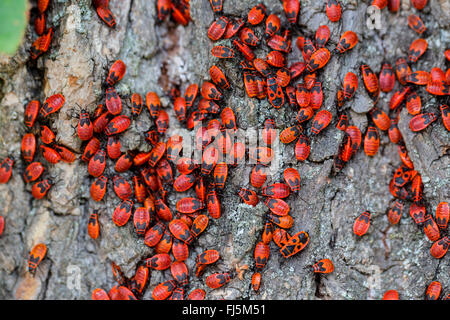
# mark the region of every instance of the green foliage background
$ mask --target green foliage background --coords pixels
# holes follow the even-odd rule
[[[9,55],[13,55],[16,51],[21,42],[25,32],[28,18],[27,16],[28,4],[28,0],[0,0],[0,52]]]

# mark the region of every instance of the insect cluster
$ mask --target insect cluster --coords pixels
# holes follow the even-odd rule
[[[231,170],[246,160],[246,155],[257,163],[252,169],[249,181],[254,190],[243,187],[236,193],[246,205],[256,206],[262,196],[268,209],[263,230],[254,250],[254,270],[250,285],[256,293],[262,283],[262,271],[269,261],[271,240],[279,247],[280,254],[287,259],[303,251],[311,239],[308,232],[300,231],[292,235],[287,231],[295,224],[286,198],[300,190],[301,175],[294,166],[283,170],[284,181],[264,186],[274,154],[271,146],[277,137],[275,121],[271,118],[265,120],[261,136],[265,146],[249,148],[243,143],[232,139],[237,127],[236,117],[232,108],[222,106],[231,87],[224,70],[216,64],[209,68],[210,81],[189,84],[183,96],[176,87],[169,94],[177,121],[187,129],[195,132],[195,147],[202,154],[200,163],[183,153],[183,137],[179,135],[165,136],[171,120],[156,92],[147,92],[145,99],[138,93],[133,93],[129,99],[130,111],[126,110],[115,86],[126,74],[126,64],[120,59],[111,64],[105,83],[104,104],[99,104],[92,115],[85,109],[80,109],[76,131],[83,148],[81,157],[91,178],[90,193],[92,200],[102,203],[110,185],[121,202],[112,213],[112,221],[118,227],[124,227],[131,219],[137,236],[143,238],[145,245],[153,249],[153,255],[140,259],[133,277],[127,277],[116,263],[111,263],[117,285],[107,291],[98,287],[92,293],[93,300],[126,299],[142,299],[153,270],[163,271],[170,269],[173,279],[158,284],[152,291],[153,300],[205,299],[207,293],[202,289],[194,289],[185,294],[190,285],[189,274],[201,278],[209,266],[220,260],[220,252],[212,248],[197,255],[195,268],[191,273],[185,262],[201,234],[207,229],[211,219],[218,220],[222,217],[221,195]],[[367,63],[359,66],[360,76],[351,71],[346,74],[336,96],[337,129],[344,132],[334,159],[333,174],[338,174],[357,152],[362,142],[365,155],[372,157],[377,154],[380,144],[380,131],[387,132],[391,142],[398,145],[398,151],[402,164],[394,173],[389,189],[395,200],[386,215],[392,225],[399,223],[406,201],[410,203],[409,212],[415,223],[422,228],[427,238],[434,243],[430,250],[432,257],[439,259],[445,256],[450,244],[447,229],[450,214],[448,202],[438,203],[434,219],[426,210],[422,179],[408,155],[398,124],[403,104],[413,117],[408,124],[412,132],[421,132],[439,118],[439,112],[423,112],[417,86],[425,86],[428,93],[442,99],[450,94],[450,73],[434,67],[431,71],[414,70],[414,65],[426,52],[428,45],[426,38],[420,38],[410,44],[409,56],[397,59],[394,69],[386,60],[378,76]],[[288,65],[288,56],[292,51],[292,40],[300,15],[300,2],[296,0],[282,0],[288,24],[284,26],[277,15],[269,13],[262,3],[252,8],[245,18],[228,17],[222,14],[223,0],[209,0],[216,18],[206,33],[212,42],[227,38],[234,46],[215,45],[210,54],[219,59],[241,59],[240,65],[245,91],[249,98],[266,99],[275,110],[288,105],[295,110],[295,123],[280,131],[279,140],[284,144],[295,143],[296,161],[305,162],[310,154],[310,141],[327,130],[334,114],[322,107],[324,96],[320,74],[333,57],[344,54],[358,44],[358,35],[350,30],[343,32],[335,47],[329,50],[330,28],[321,24],[313,37],[298,36],[295,43],[304,58]],[[43,178],[45,161],[54,165],[60,161],[73,162],[77,159],[72,151],[56,142],[56,135],[51,128],[51,114],[59,111],[65,104],[64,95],[56,94],[46,99],[41,108],[39,100],[32,100],[26,107],[24,121],[28,131],[22,138],[21,152],[23,160],[29,164],[23,175],[25,183],[34,183],[30,192],[35,199],[43,199],[54,183],[51,178]],[[132,150],[122,151],[120,138],[144,111],[145,104],[152,121],[150,129],[142,134],[152,150],[146,152]],[[345,104],[355,97],[360,79],[374,104],[368,113],[368,126],[364,136],[358,127],[352,124]],[[187,25],[190,20],[188,0],[156,0],[157,19],[162,22],[170,15],[176,24]],[[41,37],[32,44],[31,55],[33,60],[48,50],[53,32],[52,27],[45,33],[45,12],[49,1],[38,1],[39,16],[35,20],[35,31]],[[204,278],[206,286],[212,289],[221,288],[249,268],[237,265],[235,269],[210,274]],[[116,22],[107,0],[93,0],[98,15],[107,26],[115,28]],[[34,272],[47,253],[47,247],[41,243],[32,248],[28,263],[30,272]],[[353,226],[353,233],[361,238],[370,229],[371,213],[367,211],[357,217]],[[327,0],[325,10],[331,24],[340,21],[342,8],[338,0]],[[100,235],[99,210],[93,210],[89,217],[87,229],[89,237],[96,240]],[[419,16],[412,14],[407,18],[409,27],[423,37],[427,35],[427,28]],[[7,183],[11,176],[14,159],[9,157],[0,162],[0,183]],[[334,272],[333,262],[327,258],[317,261],[310,269],[317,274]],[[401,88],[393,93],[389,105],[389,115],[377,105],[380,93],[391,93],[398,81]],[[442,284],[434,280],[427,289],[426,299],[439,299]],[[399,1],[375,1],[371,4],[381,10],[387,7],[392,12],[399,11]],[[193,192],[196,196],[184,196],[177,201],[175,210],[169,206],[167,197],[172,193]],[[450,130],[449,107],[443,102],[440,106],[440,116],[446,129]],[[264,58],[257,57],[253,51],[265,43],[270,51]],[[388,290],[382,299],[399,299],[398,291]],[[423,9],[427,1],[411,1],[418,10]],[[41,157],[35,153],[38,144],[36,136],[40,138]],[[5,226],[4,218],[0,216],[0,236]],[[444,54],[450,62],[450,50]]]

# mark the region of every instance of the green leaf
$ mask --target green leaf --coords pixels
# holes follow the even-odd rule
[[[21,42],[24,35],[27,23],[27,0],[0,0],[0,52],[10,55],[13,55],[16,51]]]

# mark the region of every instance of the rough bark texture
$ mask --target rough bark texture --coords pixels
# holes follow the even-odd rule
[[[32,200],[29,186],[24,183],[22,173],[26,165],[20,156],[20,139],[26,131],[23,122],[24,107],[32,98],[42,101],[52,94],[61,93],[67,98],[64,108],[52,118],[51,126],[57,133],[58,142],[80,153],[80,140],[75,137],[73,111],[77,105],[93,110],[104,98],[104,82],[110,65],[120,58],[127,64],[127,74],[116,88],[129,107],[128,96],[135,91],[143,95],[150,91],[157,91],[172,119],[167,136],[182,130],[175,118],[166,93],[170,83],[179,84],[183,93],[189,83],[201,83],[209,78],[208,69],[214,63],[224,68],[233,88],[226,96],[224,105],[234,108],[239,128],[261,128],[266,117],[272,116],[280,130],[295,122],[294,110],[288,107],[275,111],[268,102],[248,98],[244,91],[237,60],[221,62],[209,53],[214,44],[231,45],[230,39],[213,44],[207,36],[207,30],[214,17],[208,0],[190,0],[192,21],[186,28],[171,23],[157,24],[154,1],[136,0],[110,1],[111,9],[117,18],[117,28],[113,31],[100,21],[88,0],[52,2],[47,19],[56,29],[50,52],[36,61],[31,61],[28,52],[35,33],[29,25],[24,43],[13,58],[0,58],[0,159],[11,154],[16,158],[13,176],[8,184],[0,186],[0,214],[6,218],[6,229],[0,240],[0,299],[89,299],[93,289],[100,287],[108,290],[115,284],[109,262],[116,261],[128,276],[132,276],[138,259],[153,252],[135,234],[132,223],[120,229],[111,221],[112,211],[120,201],[111,191],[100,204],[93,202],[89,195],[90,179],[85,164],[78,160],[72,164],[47,165],[47,174],[57,182],[44,200]],[[325,1],[302,0],[298,33],[312,37],[320,25],[327,24],[332,32],[328,46],[332,50],[345,30],[354,30],[361,40],[354,49],[343,55],[334,55],[320,75],[325,96],[323,107],[334,115],[333,122],[327,130],[312,140],[310,158],[302,164],[294,161],[293,144],[282,147],[281,169],[293,164],[299,171],[302,179],[300,193],[287,198],[295,221],[290,234],[303,230],[309,231],[311,241],[303,252],[286,261],[272,242],[270,260],[262,273],[263,283],[258,295],[249,289],[251,271],[245,272],[243,281],[237,278],[225,287],[213,291],[206,287],[203,280],[190,275],[190,288],[205,288],[208,299],[380,299],[386,290],[397,289],[402,299],[422,299],[427,285],[434,280],[441,281],[445,293],[450,290],[449,255],[438,261],[429,254],[431,243],[408,215],[408,204],[399,225],[390,226],[385,213],[392,199],[387,187],[394,169],[400,165],[397,147],[390,142],[386,133],[381,133],[381,146],[377,155],[370,159],[360,150],[337,177],[328,177],[342,133],[334,128],[336,123],[335,95],[345,75],[349,70],[358,74],[360,63],[365,62],[378,74],[383,59],[394,64],[397,57],[406,56],[410,44],[417,36],[407,25],[407,16],[418,11],[408,6],[395,15],[384,9],[381,14],[381,30],[369,30],[366,25],[368,1],[342,1],[343,13],[340,23],[330,23],[325,14]],[[230,270],[236,264],[253,266],[253,250],[262,229],[267,208],[262,202],[255,208],[242,204],[236,191],[248,185],[251,166],[239,166],[232,170],[222,197],[223,218],[212,222],[191,252],[187,264],[192,271],[198,253],[206,249],[219,249],[222,257],[219,263],[206,272]],[[408,128],[410,116],[404,109],[399,125],[411,158],[423,179],[428,212],[434,212],[438,202],[449,200],[449,136],[440,119],[422,133],[414,134]],[[433,67],[446,68],[443,52],[450,42],[450,3],[445,0],[432,0],[420,14],[429,31],[429,49],[414,67],[418,70],[429,70]],[[124,151],[130,149],[150,150],[141,133],[149,127],[149,115],[145,112],[120,139]],[[365,133],[370,102],[361,81],[355,98],[351,103],[351,121]],[[34,278],[27,272],[26,265],[29,249],[38,242],[45,242],[50,250]],[[224,15],[238,17],[247,13],[259,0],[224,0]],[[358,239],[352,232],[353,220],[366,209],[372,212],[372,225],[367,235]],[[92,209],[100,209],[101,237],[95,242],[86,233],[87,220]],[[335,265],[335,272],[316,278],[309,267],[321,258],[331,258]],[[144,298],[150,298],[155,284],[172,277],[168,271],[152,271],[151,282]],[[424,109],[436,111],[438,101],[420,88]],[[278,14],[287,23],[280,1],[264,0],[269,12]],[[382,94],[378,106],[387,112],[391,94]],[[294,46],[290,61],[302,60],[300,51]],[[280,181],[283,172],[280,168],[267,181]],[[255,50],[257,57],[265,57],[267,48]],[[173,209],[177,199],[171,194],[169,204]]]

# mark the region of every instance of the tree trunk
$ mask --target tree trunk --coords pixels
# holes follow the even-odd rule
[[[224,70],[232,86],[221,105],[231,107],[236,114],[238,127],[242,129],[261,129],[266,118],[273,117],[279,130],[295,123],[296,110],[286,106],[276,111],[267,100],[249,99],[245,92],[238,58],[225,61],[214,58],[210,52],[214,45],[232,45],[230,40],[210,41],[206,31],[215,18],[208,0],[190,0],[192,22],[185,28],[170,21],[157,23],[154,1],[134,0],[110,1],[110,7],[117,20],[117,29],[109,29],[99,18],[88,0],[75,1],[52,1],[47,16],[48,25],[53,25],[55,32],[50,51],[35,61],[29,58],[29,48],[36,37],[31,22],[22,46],[13,58],[0,57],[0,159],[12,154],[16,160],[10,182],[0,186],[0,213],[6,220],[5,232],[0,239],[0,299],[89,299],[94,288],[111,289],[115,284],[109,261],[115,261],[128,276],[133,276],[138,261],[155,252],[136,236],[132,222],[119,229],[111,220],[112,212],[120,201],[113,193],[111,183],[104,201],[97,203],[90,198],[89,189],[92,182],[84,162],[46,164],[46,175],[56,182],[44,200],[34,200],[30,193],[31,185],[24,182],[22,174],[27,165],[20,155],[21,138],[27,131],[23,123],[25,105],[33,99],[44,102],[51,94],[62,93],[66,99],[64,107],[51,118],[50,126],[57,134],[57,142],[82,154],[82,146],[74,128],[80,106],[92,113],[99,103],[104,103],[104,85],[110,65],[119,58],[126,63],[127,73],[115,88],[123,100],[125,113],[130,114],[130,97],[135,91],[143,96],[150,91],[157,92],[171,118],[166,137],[185,130],[176,120],[168,94],[173,85],[178,85],[182,94],[189,84],[209,80],[209,67],[216,64]],[[449,255],[440,260],[432,258],[429,251],[432,244],[409,216],[409,202],[405,207],[400,224],[391,226],[385,214],[393,199],[388,186],[394,170],[401,165],[396,146],[390,142],[386,131],[380,133],[381,144],[377,155],[369,159],[361,149],[338,175],[329,175],[343,133],[336,129],[336,94],[347,71],[359,74],[359,64],[365,63],[378,73],[384,60],[394,65],[398,57],[407,57],[410,43],[419,36],[407,26],[407,16],[412,13],[419,14],[428,29],[428,51],[413,68],[427,71],[433,67],[448,68],[443,53],[450,43],[450,3],[444,0],[431,1],[420,13],[406,2],[397,15],[382,9],[379,28],[368,28],[366,12],[370,1],[340,1],[343,8],[341,22],[331,23],[325,15],[325,1],[301,1],[299,25],[293,32],[293,51],[289,56],[289,64],[304,59],[294,42],[299,34],[313,38],[319,25],[328,24],[331,34],[327,48],[333,49],[344,31],[353,30],[358,34],[359,42],[354,49],[344,54],[334,54],[326,67],[318,73],[324,92],[323,108],[334,114],[331,125],[318,136],[311,139],[311,155],[304,163],[294,161],[294,143],[279,146],[280,166],[268,179],[268,183],[282,181],[282,171],[289,166],[297,168],[301,176],[301,191],[286,198],[295,222],[289,234],[304,230],[310,234],[310,242],[304,251],[288,259],[283,258],[275,244],[271,243],[271,256],[262,274],[262,287],[256,295],[249,287],[254,263],[253,250],[260,237],[267,208],[262,201],[255,207],[245,206],[237,194],[241,187],[248,187],[251,164],[233,167],[221,196],[223,213],[219,220],[211,219],[207,230],[191,248],[187,265],[191,271],[188,292],[197,287],[207,290],[207,299],[380,299],[386,290],[397,289],[402,299],[422,299],[427,285],[434,280],[440,281],[445,289],[450,289]],[[410,115],[404,109],[400,115],[399,126],[415,168],[423,178],[427,212],[434,214],[438,202],[449,200],[449,136],[440,119],[421,133],[412,133],[408,126]],[[196,255],[207,249],[218,249],[222,259],[207,270],[206,275],[247,265],[250,269],[221,289],[211,290],[205,284],[205,276],[197,279],[193,273]],[[150,115],[145,110],[120,139],[122,150],[151,150],[142,133],[150,127]],[[373,105],[360,79],[355,98],[347,103],[351,122],[365,132],[368,124],[367,112]],[[27,270],[28,253],[39,241],[48,245],[48,254],[33,278]],[[224,15],[241,18],[261,0],[224,0]],[[365,210],[373,214],[368,234],[360,238],[352,233],[354,219]],[[87,221],[93,209],[100,211],[101,236],[93,241],[87,234]],[[310,266],[322,258],[330,258],[336,267],[333,273],[316,277]],[[152,290],[159,283],[172,278],[170,272],[152,271],[150,285],[143,299],[150,299]],[[438,111],[439,101],[420,87],[418,91],[425,111]],[[268,13],[278,14],[286,26],[287,21],[280,1],[264,0]],[[377,106],[387,112],[392,93],[382,94]],[[262,45],[255,52],[257,57],[266,57],[268,46]],[[168,197],[168,204],[174,210],[180,195]],[[106,171],[113,176],[114,170],[112,160]],[[262,25],[256,28],[260,35],[264,33]],[[125,176],[131,182],[131,172]],[[39,125],[32,132],[39,133]]]

